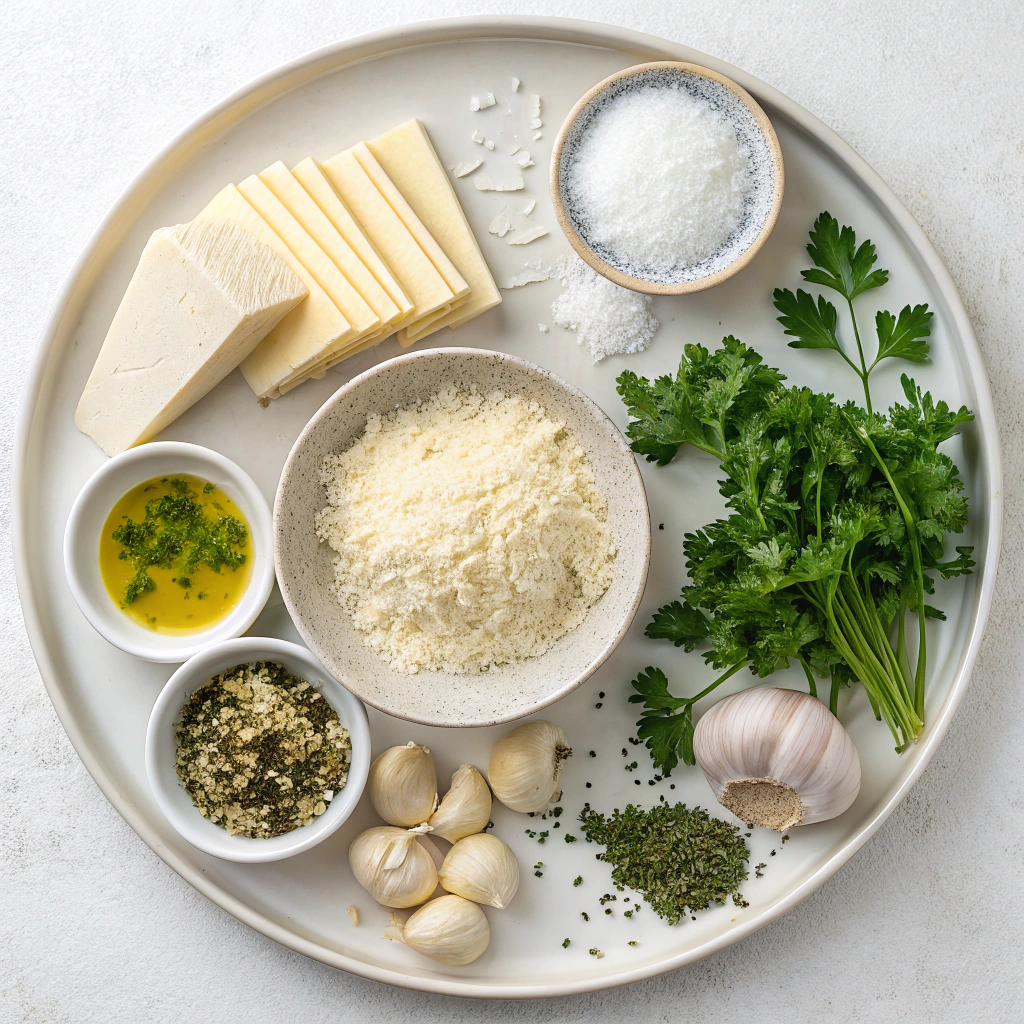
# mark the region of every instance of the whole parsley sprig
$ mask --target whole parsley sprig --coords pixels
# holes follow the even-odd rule
[[[693,705],[744,667],[761,679],[794,662],[802,668],[811,694],[817,696],[817,678],[829,679],[828,703],[835,713],[841,687],[860,681],[876,716],[888,724],[899,750],[915,740],[923,727],[928,618],[943,614],[927,603],[937,575],[947,578],[972,571],[972,548],[957,546],[955,558],[944,555],[946,534],[963,531],[968,509],[957,467],[938,448],[973,417],[964,406],[955,412],[902,375],[905,401],[882,414],[871,411],[869,375],[882,358],[899,357],[918,362],[927,357],[927,308],[907,306],[896,318],[884,310],[876,316],[879,343],[872,363],[867,363],[858,333],[855,362],[838,343],[836,309],[820,297],[776,291],[779,319],[797,347],[834,347],[863,380],[866,408],[805,388],[788,387],[783,376],[731,335],[715,352],[687,344],[677,374],[650,382],[626,371],[617,383],[632,419],[626,431],[634,451],[663,466],[687,443],[719,458],[728,515],[685,537],[684,548],[690,580],[679,599],[660,608],[645,633],[692,651],[699,647],[718,676],[694,697],[674,697],[664,673],[652,666],[637,676],[631,701],[645,706],[637,731],[666,775],[680,760],[693,764]],[[808,249],[816,268],[803,272],[806,280],[840,291],[853,309],[853,298],[886,282],[887,272],[874,269],[875,249],[824,213],[816,221]],[[916,640],[908,639],[907,619],[916,620]]]
[[[883,286],[888,280],[888,270],[873,269],[877,258],[874,245],[868,240],[857,246],[855,232],[850,226],[842,226],[827,212],[822,212],[814,223],[807,250],[815,266],[800,273],[805,281],[836,291],[845,299],[853,329],[857,356],[856,362],[848,355],[838,336],[838,314],[836,308],[822,296],[815,298],[803,290],[775,289],[774,302],[786,335],[793,337],[789,347],[835,350],[861,379],[868,413],[873,411],[868,375],[885,358],[900,358],[919,363],[928,361],[931,313],[926,304],[904,307],[897,317],[887,311],[877,311],[875,318],[877,342],[874,360],[867,362],[853,300],[864,292]]]

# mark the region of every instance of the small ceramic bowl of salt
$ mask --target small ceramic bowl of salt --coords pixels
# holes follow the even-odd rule
[[[783,196],[784,174],[781,150],[773,127],[758,103],[733,81],[709,69],[681,62],[654,62],[625,69],[599,83],[578,101],[562,126],[553,150],[550,174],[551,193],[560,225],[577,253],[595,270],[622,287],[649,294],[681,294],[704,290],[724,281],[748,264],[774,228]]]

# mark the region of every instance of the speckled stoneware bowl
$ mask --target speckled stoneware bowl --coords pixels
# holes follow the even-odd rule
[[[710,69],[684,62],[660,61],[628,67],[599,82],[577,102],[564,121],[553,146],[549,175],[549,186],[558,223],[578,255],[599,273],[625,288],[649,294],[678,295],[707,290],[735,275],[751,261],[775,227],[784,194],[784,166],[780,144],[770,120],[753,97],[731,79]],[[753,186],[745,198],[743,218],[734,234],[717,250],[696,264],[676,267],[667,273],[632,263],[589,235],[585,210],[581,208],[566,183],[569,168],[584,137],[607,104],[624,93],[641,88],[668,86],[682,89],[725,117],[748,152]]]
[[[543,368],[504,353],[464,348],[427,349],[387,361],[358,376],[337,391],[310,420],[288,455],[273,509],[276,572],[286,605],[302,638],[328,671],[365,702],[393,716],[433,726],[487,726],[516,720],[559,700],[592,675],[618,645],[634,618],[644,590],[650,555],[650,520],[645,491],[636,461],[619,430],[590,398]],[[522,394],[540,403],[552,417],[564,421],[589,455],[599,488],[608,498],[609,518],[617,548],[614,583],[578,628],[560,639],[547,654],[483,673],[462,675],[430,671],[408,674],[394,670],[366,645],[330,589],[334,576],[332,551],[316,537],[314,517],[326,504],[326,493],[318,478],[323,458],[347,449],[364,429],[368,416],[425,399],[449,385]]]

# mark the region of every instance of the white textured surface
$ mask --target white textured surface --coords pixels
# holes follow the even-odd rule
[[[1015,582],[1024,567],[1019,498],[1022,474],[1024,338],[1017,309],[1024,290],[1024,124],[1018,100],[1024,86],[1024,9],[1014,0],[895,0],[822,4],[816,0],[678,0],[672,3],[602,1],[516,4],[517,11],[594,18],[673,38],[742,66],[794,98],[835,128],[888,180],[937,245],[961,290],[988,360],[1006,455],[1006,516],[1003,561],[992,618],[971,687],[945,742],[920,783],[863,852],[801,906],[745,943],[674,974],[621,990],[559,1001],[484,1005],[390,989],[308,961],[244,927],[190,889],[141,843],[101,796],[67,741],[45,695],[26,641],[10,564],[8,472],[15,401],[55,294],[87,238],[124,185],[167,138],[220,96],[284,60],[343,36],[426,17],[508,11],[509,4],[392,0],[385,6],[306,0],[301,3],[38,3],[7,3],[0,41],[0,337],[10,395],[0,437],[3,464],[0,685],[8,699],[0,724],[0,1021],[52,1022],[317,1021],[439,1020],[596,1021],[692,1019],[773,1022],[1015,1020],[1023,997],[1024,893],[1020,883],[1024,803],[1017,791],[1024,731],[1017,667],[1024,650]]]

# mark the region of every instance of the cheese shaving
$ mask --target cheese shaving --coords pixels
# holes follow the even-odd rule
[[[517,235],[513,238],[509,239],[507,244],[512,245],[525,245],[549,234],[548,229],[541,227],[535,227],[523,233]]]
[[[370,417],[362,436],[343,454],[326,457],[320,472],[329,503],[316,517],[317,533],[336,552],[334,592],[369,646],[400,672],[414,673],[424,669],[469,673],[543,654],[579,624],[612,583],[615,548],[607,520],[607,501],[598,489],[590,462],[576,439],[537,403],[496,391],[486,395],[449,388],[414,406]]]

